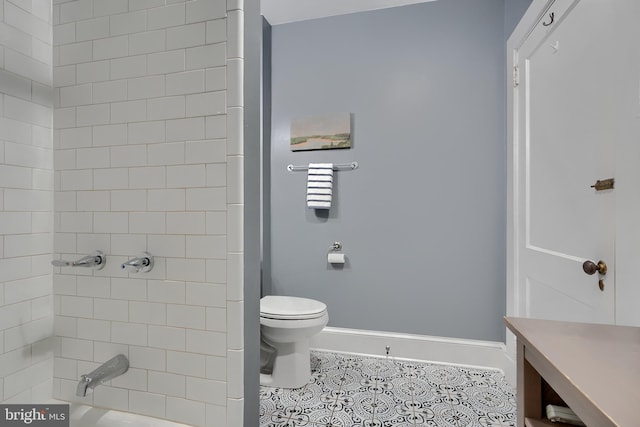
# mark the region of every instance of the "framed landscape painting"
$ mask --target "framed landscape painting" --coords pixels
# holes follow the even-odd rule
[[[351,148],[351,113],[333,113],[327,114],[293,119],[291,123],[291,135],[290,146],[292,151],[318,150],[327,149],[338,149]]]

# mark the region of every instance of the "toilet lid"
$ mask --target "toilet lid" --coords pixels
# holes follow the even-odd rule
[[[327,307],[324,303],[314,300],[305,298],[285,296],[266,296],[261,299],[260,306],[260,316],[275,319],[308,319],[321,317],[325,312]]]

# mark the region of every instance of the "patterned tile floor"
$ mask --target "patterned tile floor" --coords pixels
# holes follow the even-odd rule
[[[319,351],[311,351],[312,379],[303,388],[288,390],[261,386],[260,397],[260,427],[267,427],[388,427],[430,426],[447,427],[500,427],[516,425],[515,413],[516,403],[512,388],[505,381],[501,371],[422,362],[397,360],[392,358],[377,358]]]

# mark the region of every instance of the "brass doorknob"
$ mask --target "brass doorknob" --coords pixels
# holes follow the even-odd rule
[[[593,262],[588,260],[583,263],[583,270],[586,274],[591,275],[595,274],[597,272],[602,275],[605,275],[607,272],[607,266],[605,262],[601,260],[596,264]]]

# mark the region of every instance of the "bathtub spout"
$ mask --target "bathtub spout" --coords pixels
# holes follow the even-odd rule
[[[80,397],[85,397],[88,389],[93,389],[99,385],[107,381],[125,373],[128,369],[129,365],[128,359],[123,355],[121,354],[114,357],[103,364],[90,373],[81,376],[81,378],[77,386],[76,395]]]

